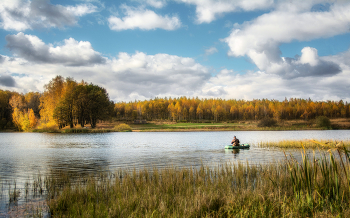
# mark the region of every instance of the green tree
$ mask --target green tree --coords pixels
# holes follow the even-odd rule
[[[87,98],[86,111],[92,128],[95,128],[98,120],[103,120],[107,119],[112,112],[113,110],[113,105],[114,103],[109,100],[109,97],[107,91],[103,88],[96,85],[91,84],[87,86],[86,87],[88,95]]]

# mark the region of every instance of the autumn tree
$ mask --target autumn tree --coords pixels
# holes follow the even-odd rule
[[[26,131],[36,126],[38,122],[38,120],[34,112],[32,106],[35,110],[38,106],[38,102],[35,103],[34,97],[32,96],[37,96],[37,94],[33,93],[28,93],[25,95],[16,93],[14,94],[13,94],[9,101],[9,103],[11,106],[13,112],[12,113],[12,121],[19,131],[20,130]],[[38,100],[37,98],[36,101]]]
[[[54,119],[54,111],[56,107],[59,103],[64,93],[63,94],[64,88],[64,84],[65,82],[63,77],[61,76],[56,76],[56,77],[49,82],[49,83],[44,86],[45,90],[40,99],[40,111],[41,123],[48,126],[53,126],[57,125],[56,121],[58,121]]]
[[[78,83],[71,78],[67,78],[64,84],[63,92],[62,96],[54,109],[53,116],[54,119],[59,126],[60,129],[66,125],[69,125],[71,129],[72,128],[73,128],[74,121],[76,118],[76,103],[75,105],[76,98],[74,90]]]
[[[195,119],[213,121],[240,120],[260,120],[264,118],[273,118],[277,120],[300,119],[314,119],[318,116],[341,117],[350,117],[350,105],[341,101],[338,102],[334,101],[323,102],[311,101],[311,99],[300,99],[292,98],[281,102],[277,100],[270,100],[266,99],[249,101],[232,99],[228,100],[216,99],[205,99],[180,97],[165,99],[158,98],[149,100],[129,102],[130,103],[123,102],[115,104],[115,114],[124,115],[120,118],[131,120],[132,116],[132,111],[137,110],[138,115],[149,120],[158,119],[166,119],[176,121],[184,119],[191,121]]]

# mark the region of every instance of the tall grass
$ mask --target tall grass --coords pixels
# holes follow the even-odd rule
[[[317,140],[319,141],[311,140],[282,140],[284,141],[270,142],[261,142],[256,145],[259,147],[267,147],[288,148],[300,148],[325,149],[340,148],[345,146],[346,148],[350,147],[350,141],[346,141],[326,140]]]
[[[69,177],[50,178],[46,181],[48,192],[48,204],[53,217],[65,216],[70,217],[286,217],[327,217],[332,216],[349,217],[350,213],[350,161],[349,154],[345,147],[324,154],[323,158],[317,159],[307,156],[304,150],[302,162],[298,162],[292,157],[286,157],[284,162],[259,166],[251,166],[247,163],[229,164],[219,166],[212,168],[204,166],[197,168],[175,168],[132,171],[121,170],[113,174],[105,174],[98,176],[85,178],[76,183],[70,182]]]

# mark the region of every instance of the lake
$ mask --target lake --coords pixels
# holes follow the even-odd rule
[[[6,184],[15,181],[19,189],[23,189],[24,183],[32,180],[34,176],[57,175],[63,172],[75,175],[104,172],[113,172],[119,169],[125,169],[129,170],[146,168],[183,167],[196,167],[202,164],[210,166],[217,166],[228,162],[247,161],[251,164],[263,164],[273,161],[278,161],[285,158],[283,151],[279,149],[270,149],[256,147],[259,142],[288,140],[319,139],[350,140],[350,130],[331,130],[329,131],[237,131],[193,132],[137,132],[82,134],[19,133],[0,133],[0,180],[3,190],[0,194],[0,216],[8,203]],[[235,134],[242,143],[248,143],[252,146],[249,150],[225,151],[224,146],[229,144]],[[300,156],[300,150],[291,149],[286,151],[297,157]]]

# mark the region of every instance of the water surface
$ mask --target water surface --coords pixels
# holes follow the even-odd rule
[[[139,132],[84,134],[59,134],[37,133],[0,133],[0,180],[2,187],[10,181],[16,181],[18,188],[23,189],[24,183],[31,180],[38,175],[56,175],[62,172],[67,172],[73,175],[104,172],[113,172],[119,169],[131,169],[174,167],[194,167],[202,165],[217,166],[228,162],[247,161],[251,164],[263,164],[273,161],[278,161],[286,157],[280,149],[269,149],[256,147],[259,142],[287,140],[318,139],[350,140],[350,130],[338,130],[336,131],[238,131],[234,132],[228,131],[216,132]],[[230,143],[235,134],[242,143],[248,143],[252,146],[249,150],[225,151],[224,146]],[[8,203],[6,188],[0,195],[0,215]],[[300,150],[286,150],[296,157],[300,156]]]

